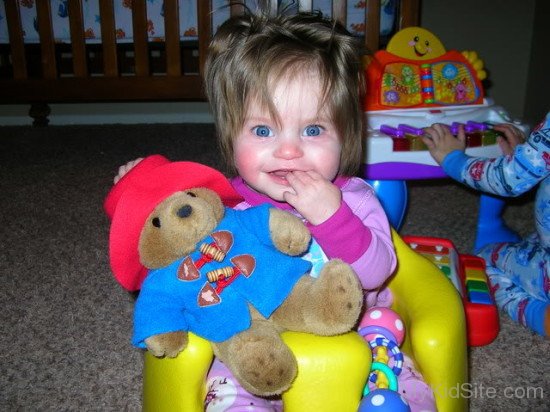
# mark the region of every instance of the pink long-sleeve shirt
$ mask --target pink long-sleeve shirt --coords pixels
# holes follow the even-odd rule
[[[385,213],[375,194],[374,189],[363,180],[356,177],[338,177],[334,182],[341,190],[343,200],[339,209],[329,219],[318,225],[313,225],[305,222],[315,240],[319,245],[328,258],[339,258],[351,265],[358,275],[363,287],[366,291],[366,302],[368,306],[379,305],[388,306],[391,302],[391,293],[383,285],[393,272],[396,266],[396,258],[395,251],[391,238],[390,226]],[[240,177],[232,178],[232,185],[245,200],[235,207],[243,209],[264,203],[268,203],[275,207],[288,211],[302,218],[293,207],[288,204],[275,201],[249,188]]]

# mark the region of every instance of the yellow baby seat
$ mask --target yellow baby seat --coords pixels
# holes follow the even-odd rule
[[[400,314],[406,326],[406,335],[401,349],[414,360],[419,370],[434,392],[438,411],[467,411],[467,398],[456,396],[462,384],[467,382],[467,358],[466,325],[462,302],[452,283],[430,261],[413,251],[396,232],[391,231],[397,254],[398,267],[389,284],[394,300],[392,308]],[[284,412],[355,412],[358,408],[371,365],[371,352],[369,346],[359,334],[355,332],[333,337],[322,337],[292,332],[284,332],[283,338],[293,351],[298,361],[298,374],[291,388],[283,394]],[[207,391],[205,379],[213,357],[209,342],[191,334],[188,347],[176,359],[156,358],[147,352],[144,360],[143,383],[143,411],[172,411],[199,412],[204,410],[204,401]]]

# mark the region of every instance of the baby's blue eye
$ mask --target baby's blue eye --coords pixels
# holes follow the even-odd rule
[[[266,126],[257,126],[252,129],[252,130],[255,135],[259,137],[271,137],[274,135],[273,134],[270,128]]]
[[[305,136],[317,136],[321,134],[322,129],[320,126],[316,125],[310,125],[305,128],[304,133]]]

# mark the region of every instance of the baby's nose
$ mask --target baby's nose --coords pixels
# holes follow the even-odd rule
[[[303,155],[303,150],[298,139],[285,139],[280,142],[277,152],[277,156],[288,159],[299,157]]]

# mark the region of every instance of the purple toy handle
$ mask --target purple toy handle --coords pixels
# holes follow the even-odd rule
[[[384,124],[380,126],[380,132],[385,134],[391,137],[401,138],[404,137],[404,132],[394,127],[387,125]]]
[[[459,130],[460,126],[465,126],[461,123],[457,122],[453,122],[450,127],[451,134],[456,135],[454,136],[458,135]]]
[[[399,124],[397,128],[405,133],[417,136],[422,136],[424,133],[423,129],[410,126],[406,124]]]
[[[474,129],[470,131],[484,131],[488,129],[488,125],[487,124],[473,121],[467,121],[467,123],[466,127],[470,126],[471,127]]]

